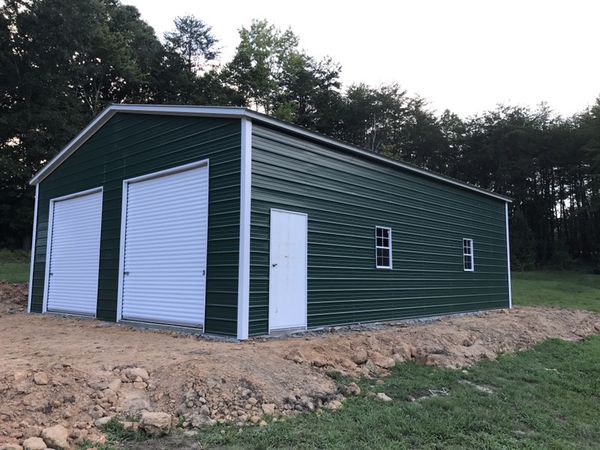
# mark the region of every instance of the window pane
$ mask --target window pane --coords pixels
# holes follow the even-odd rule
[[[387,228],[381,227],[376,227],[376,267],[387,268],[391,267],[391,253],[390,249],[391,243],[391,230]]]

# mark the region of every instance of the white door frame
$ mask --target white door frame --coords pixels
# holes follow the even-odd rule
[[[278,208],[271,208],[270,211],[269,244],[269,282],[270,284],[272,263],[271,258],[271,241],[272,225],[271,220],[273,212],[278,212],[298,215],[306,217],[306,233],[305,240],[306,238],[305,264],[306,270],[304,292],[304,305],[305,307],[304,324],[299,328],[303,329],[307,329],[308,301],[308,214],[302,212],[286,210]],[[271,326],[272,322],[271,299],[271,293],[269,288],[269,306],[268,329],[269,335],[273,329]],[[279,328],[274,330],[280,330]]]
[[[50,263],[51,257],[52,237],[54,217],[54,206],[56,202],[67,200],[100,192],[102,197],[103,197],[103,186],[98,187],[50,199],[49,203],[48,226],[47,234],[46,257],[45,266],[44,289],[42,309],[42,313],[48,313],[47,308],[49,284]],[[101,200],[101,216],[102,214],[102,208],[103,198]],[[97,305],[98,297],[96,292],[96,303]],[[99,240],[99,246],[101,246],[101,237]],[[96,318],[97,312],[94,315]],[[77,315],[75,314],[68,313],[72,315]],[[101,232],[102,230],[102,223],[101,225]]]
[[[124,262],[125,250],[125,241],[127,217],[128,189],[128,184],[175,174],[181,172],[201,167],[206,166],[208,171],[207,180],[207,195],[210,199],[210,178],[209,159],[198,161],[151,173],[123,180],[122,192],[121,226],[120,233],[119,266],[116,322],[123,322],[122,315]],[[202,325],[202,333],[205,333],[206,297],[206,281],[208,274],[207,266],[204,287],[204,317]],[[204,258],[206,263],[208,263],[207,257],[208,241],[208,211],[207,209],[206,219],[207,241]],[[208,202],[207,208],[211,205]]]

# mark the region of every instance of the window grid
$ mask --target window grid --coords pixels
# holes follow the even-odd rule
[[[464,238],[463,241],[463,263],[464,271],[474,271],[474,253],[473,240]]]
[[[376,243],[376,268],[379,268],[392,269],[392,250],[391,252],[392,244],[392,232],[391,228],[385,227],[376,227],[375,233]]]

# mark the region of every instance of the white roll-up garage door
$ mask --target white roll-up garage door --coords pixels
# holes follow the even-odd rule
[[[121,319],[200,327],[204,324],[208,205],[208,166],[204,165],[175,173],[137,180],[131,180],[125,184],[125,218],[121,310]]]
[[[47,298],[46,303],[48,311],[71,313],[96,316],[98,281],[102,207],[102,191],[95,192],[70,198],[52,200],[49,228],[50,241],[48,246],[49,256],[47,272]]]

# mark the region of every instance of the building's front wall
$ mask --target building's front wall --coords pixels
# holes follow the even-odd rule
[[[97,318],[107,320],[116,320],[121,220],[121,203],[123,180],[205,159],[209,159],[209,207],[205,331],[213,333],[235,335],[237,328],[240,180],[240,120],[122,113],[112,118],[84,144],[45,179],[39,184],[37,222],[31,304],[31,312],[41,312],[43,304],[49,205],[51,199],[102,186],[103,190],[102,224],[98,294]]]
[[[508,307],[509,293],[504,202],[460,187],[322,146],[254,124],[252,140],[252,168],[250,294],[250,335],[268,333],[269,299],[269,224],[271,208],[308,213],[308,327],[390,319],[396,319]],[[393,270],[375,268],[375,226],[392,227]],[[475,250],[475,272],[465,272],[463,266],[463,238],[473,239]]]

